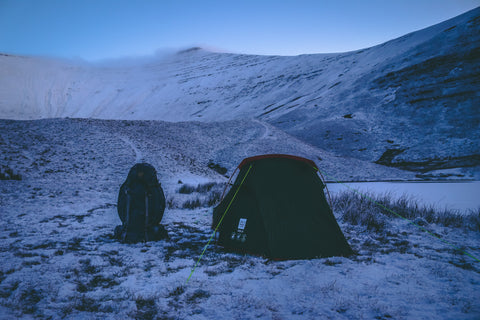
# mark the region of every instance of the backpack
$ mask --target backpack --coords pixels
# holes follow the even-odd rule
[[[163,216],[165,208],[165,198],[163,190],[157,178],[157,173],[155,169],[152,165],[145,163],[137,163],[129,171],[126,181],[121,186],[119,192],[117,206],[118,214],[122,222],[122,226],[117,226],[115,230],[114,236],[124,242],[134,243],[141,241],[154,241],[168,237],[166,230],[159,224]]]

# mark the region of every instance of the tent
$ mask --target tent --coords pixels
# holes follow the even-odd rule
[[[335,219],[324,193],[325,185],[317,174],[317,167],[313,161],[304,158],[288,155],[271,154],[245,158],[238,167],[239,174],[229,191],[214,210],[212,228],[217,228],[217,244],[231,250],[261,255],[275,259],[304,259],[317,257],[340,256],[350,255],[352,251]]]

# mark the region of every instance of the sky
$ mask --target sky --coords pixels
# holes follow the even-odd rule
[[[0,0],[0,52],[12,54],[49,56],[92,61],[114,58],[146,56],[167,50],[178,50],[198,46],[214,51],[269,55],[296,55],[300,54],[341,52],[370,47],[443,21],[480,6],[480,0],[291,0],[228,0],[218,1],[200,0],[194,1],[176,0]]]

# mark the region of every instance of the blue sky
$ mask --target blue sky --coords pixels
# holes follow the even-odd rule
[[[179,49],[197,46],[223,51],[240,53],[292,55],[307,53],[320,53],[348,51],[372,46],[440,22],[480,6],[480,0],[367,0],[349,1],[345,0],[289,1],[250,0],[196,1],[138,0],[134,1],[116,0],[0,0],[0,52],[28,55],[43,55],[91,60],[153,54],[160,49]]]

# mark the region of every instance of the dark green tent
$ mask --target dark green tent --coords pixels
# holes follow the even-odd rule
[[[263,255],[275,259],[303,259],[307,258],[350,255],[352,251],[339,227],[326,199],[324,192],[325,185],[317,174],[317,167],[313,161],[304,158],[288,155],[264,155],[244,159],[239,166],[239,173],[233,185],[217,207],[213,211],[213,229],[221,222],[217,231],[217,244],[231,250]]]

